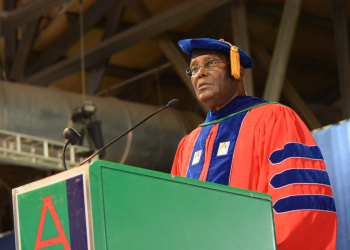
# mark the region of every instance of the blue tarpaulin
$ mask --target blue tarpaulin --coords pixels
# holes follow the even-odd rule
[[[350,249],[350,121],[346,121],[339,124],[328,126],[312,133],[317,143],[320,148],[324,158],[327,171],[329,175],[337,212],[337,221],[338,225],[337,230],[337,245],[336,249],[339,250]]]

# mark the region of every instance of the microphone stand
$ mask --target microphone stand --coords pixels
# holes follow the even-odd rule
[[[62,158],[64,169],[67,170],[65,159],[65,154],[66,148],[70,142],[69,142],[68,138],[65,143],[64,147],[62,151]]]
[[[64,138],[66,139],[65,144],[62,151],[62,158],[64,169],[67,170],[65,159],[65,153],[66,149],[69,144],[74,145],[80,141],[81,135],[76,132],[73,128],[66,128],[63,133]]]
[[[75,167],[78,167],[89,161],[98,154],[109,147],[110,146],[123,137],[131,131],[136,128],[143,123],[155,115],[164,110],[171,107],[175,107],[178,106],[179,102],[177,99],[172,99],[174,100],[169,101],[167,105],[154,113],[150,115],[146,118],[125,132],[117,138],[112,141],[96,152],[79,164]]]

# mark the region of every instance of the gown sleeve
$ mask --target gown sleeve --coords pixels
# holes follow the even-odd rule
[[[321,152],[308,129],[294,111],[287,107],[280,105],[273,105],[274,107],[266,110],[255,130],[254,142],[257,151],[260,175],[265,179],[262,190],[266,191],[272,198],[277,244],[279,250],[335,249],[337,221],[335,206],[329,179]]]
[[[187,141],[187,139],[188,135],[184,137],[180,142],[177,149],[173,163],[171,171],[171,174],[185,177],[180,173],[185,171],[181,171],[183,167],[183,159],[184,147]]]

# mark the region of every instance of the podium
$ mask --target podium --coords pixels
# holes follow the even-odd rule
[[[269,195],[176,176],[104,161],[98,161],[74,169],[13,189],[14,218],[17,250],[62,249],[78,250],[151,249],[202,249],[245,249],[276,249],[271,199]]]

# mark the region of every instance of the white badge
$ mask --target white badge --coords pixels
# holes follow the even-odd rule
[[[218,153],[217,151],[217,156],[226,155],[228,152],[229,147],[230,143],[229,141],[227,142],[223,142],[219,144]]]
[[[196,151],[193,158],[192,165],[197,164],[200,160],[201,155],[202,151],[203,150],[198,150],[200,151]]]

